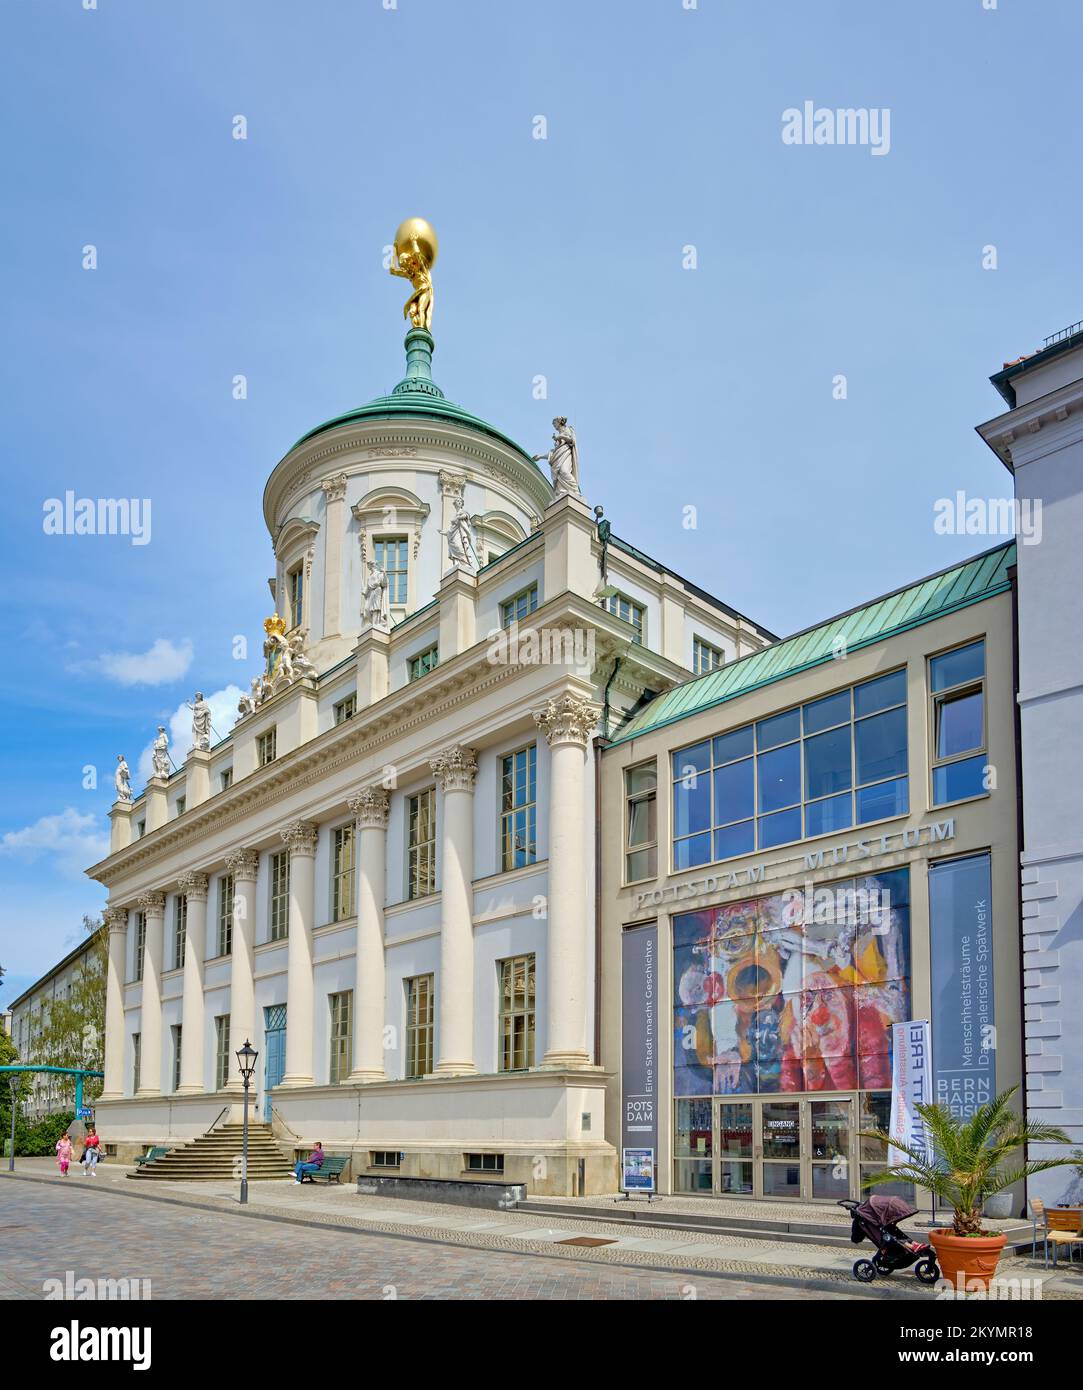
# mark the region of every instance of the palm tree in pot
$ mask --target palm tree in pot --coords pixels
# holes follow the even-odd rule
[[[894,1139],[884,1130],[869,1131],[861,1137],[878,1140],[904,1155],[904,1161],[863,1179],[865,1188],[888,1181],[913,1183],[953,1209],[952,1227],[929,1232],[943,1273],[957,1288],[986,1288],[995,1271],[1007,1237],[983,1229],[983,1208],[990,1197],[1047,1169],[1078,1163],[1073,1157],[1027,1159],[1027,1146],[1047,1143],[1070,1144],[1070,1137],[1054,1126],[1030,1123],[1008,1108],[1016,1088],[1012,1087],[976,1109],[969,1118],[959,1118],[943,1104],[918,1104],[916,1108],[924,1124],[929,1145],[927,1150]]]

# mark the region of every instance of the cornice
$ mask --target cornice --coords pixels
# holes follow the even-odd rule
[[[1017,440],[1024,444],[1028,436],[1040,433],[1043,429],[1067,422],[1071,416],[1075,435],[1083,435],[1083,378],[1065,385],[1025,405],[1016,407],[976,427],[976,431],[1008,468],[1014,468],[1013,447]]]

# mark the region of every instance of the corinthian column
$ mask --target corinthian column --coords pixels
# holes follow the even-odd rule
[[[473,795],[477,771],[476,755],[472,749],[454,745],[433,758],[430,765],[443,793],[440,977],[437,999],[439,1024],[439,1058],[434,1071],[439,1074],[460,1074],[476,1072],[473,1053],[474,993],[473,892]]]
[[[123,1094],[124,1020],[124,986],[128,917],[128,909],[110,908],[105,911],[104,917],[108,932],[108,954],[105,1019],[103,1100],[119,1099]]]
[[[146,917],[141,1006],[140,1041],[140,1096],[159,1096],[163,1062],[161,1042],[161,975],[162,971],[165,897],[159,891],[140,896],[139,905]]]
[[[226,855],[226,866],[234,881],[230,1006],[230,1051],[228,1088],[244,1091],[235,1052],[247,1040],[251,1040],[255,1027],[254,952],[256,886],[259,858],[257,851],[239,849]]]
[[[354,1004],[354,1039],[352,1081],[366,1082],[386,1080],[383,1039],[385,1020],[385,969],[384,918],[386,863],[386,842],[389,808],[388,793],[381,787],[369,787],[348,802],[356,821],[358,886]]]
[[[550,746],[548,907],[547,912],[547,1049],[541,1064],[548,1067],[581,1067],[591,1064],[586,1044],[587,945],[592,926],[588,919],[584,853],[585,749],[600,714],[599,707],[570,691],[548,702],[533,715]]]
[[[314,863],[317,841],[317,826],[296,820],[280,832],[290,853],[289,875],[286,1068],[280,1085],[288,1087],[311,1085],[313,1081],[313,1011],[314,991],[312,934],[314,914]]]
[[[208,879],[207,874],[188,872],[178,878],[178,889],[186,898],[186,922],[184,950],[180,1083],[177,1088],[178,1093],[199,1093],[205,1090],[204,1063],[204,957],[206,942]]]

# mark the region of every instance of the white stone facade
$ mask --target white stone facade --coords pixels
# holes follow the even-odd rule
[[[110,957],[104,1095],[96,1115],[105,1139],[127,1146],[201,1134],[240,1094],[234,1053],[247,1036],[259,1052],[256,1105],[287,1141],[354,1153],[354,1175],[399,1152],[404,1176],[486,1176],[475,1162],[540,1192],[602,1191],[615,1186],[615,1156],[605,1137],[605,1075],[598,1064],[595,881],[597,827],[594,734],[648,690],[661,691],[688,675],[695,636],[732,658],[763,647],[771,635],[618,541],[608,545],[608,589],[603,591],[597,520],[580,497],[558,497],[529,457],[494,431],[423,415],[348,419],[300,441],[273,470],[263,510],[274,544],[276,610],[301,632],[318,677],[298,679],[265,701],[212,750],[191,752],[182,771],[113,809],[112,854],[89,872],[109,888]],[[533,1026],[512,1071],[502,1044],[501,962],[528,957]],[[389,540],[404,567],[389,594],[391,632],[361,624],[364,565]],[[449,566],[443,537],[457,497],[463,497],[482,551],[479,574]],[[411,870],[411,798],[433,793],[435,883]],[[407,1011],[418,978],[432,977],[431,1067],[416,1080],[418,1042]],[[285,1005],[285,1054],[269,1099],[266,1067],[277,1044],[264,1030]],[[509,861],[502,841],[505,784],[520,805]],[[611,590],[634,604],[638,627],[604,607]],[[352,835],[352,872],[336,875],[335,847]],[[439,663],[420,673],[412,661],[435,646]],[[504,759],[524,753],[507,784]],[[288,896],[281,890],[283,853],[289,857]],[[343,1045],[343,996],[348,994],[348,1045]],[[510,628],[508,603],[519,598],[519,618]],[[228,1059],[217,1054],[228,1018]],[[557,633],[558,652],[536,635]]]

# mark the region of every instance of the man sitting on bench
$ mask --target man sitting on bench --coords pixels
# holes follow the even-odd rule
[[[299,1161],[295,1167],[295,1183],[300,1184],[305,1176],[319,1172],[323,1164],[325,1156],[321,1141],[317,1141],[314,1149],[307,1162]]]

